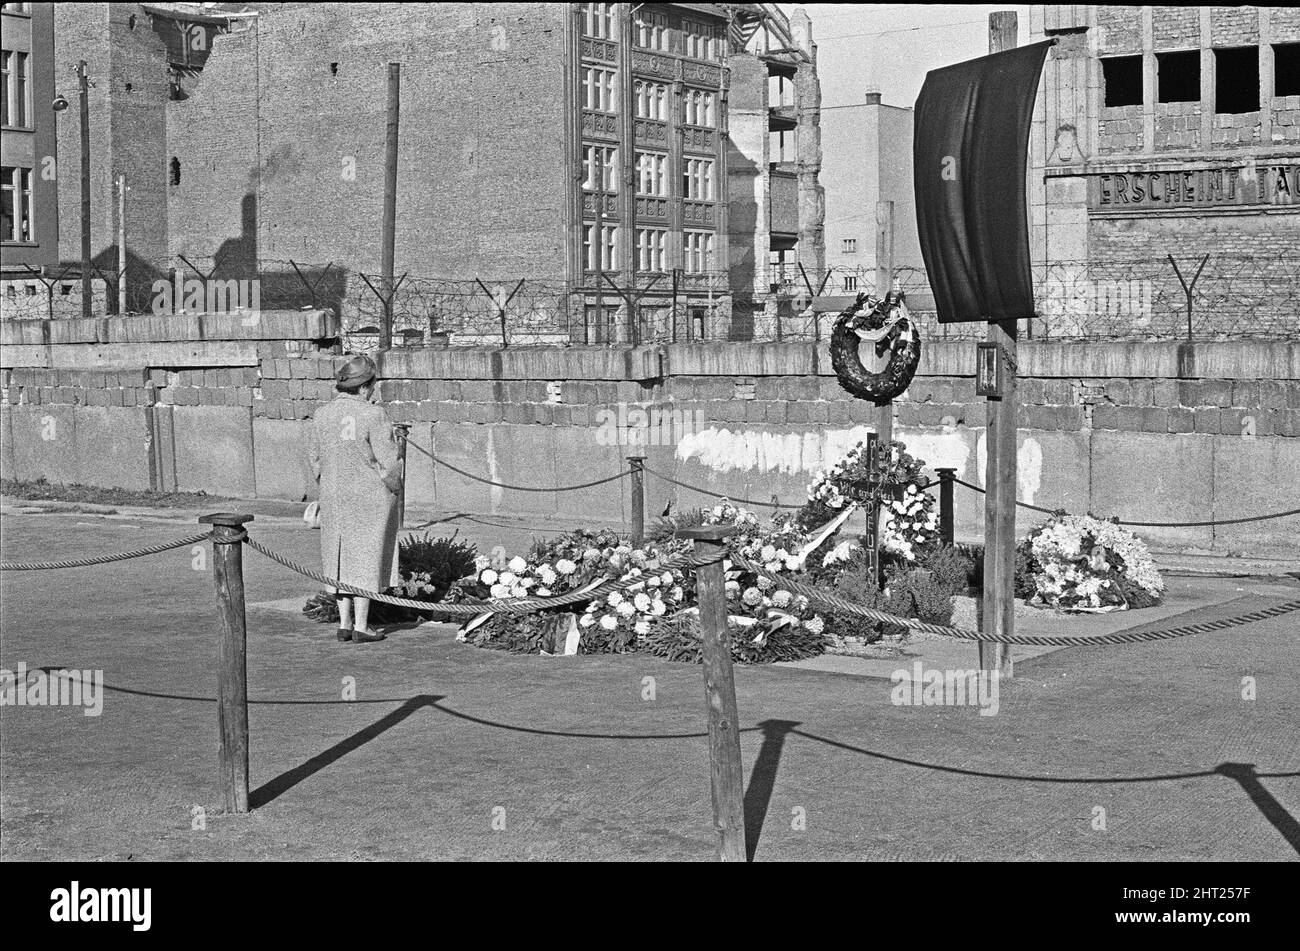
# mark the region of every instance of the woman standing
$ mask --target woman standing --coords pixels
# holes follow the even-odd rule
[[[398,523],[398,493],[404,478],[391,423],[376,399],[377,369],[373,361],[361,354],[350,359],[336,374],[337,397],[314,413],[309,461],[319,488],[322,572],[344,583],[374,592],[399,584],[397,547]],[[367,628],[370,598],[355,597],[335,591],[340,615],[339,640],[363,643],[383,640],[385,635]]]

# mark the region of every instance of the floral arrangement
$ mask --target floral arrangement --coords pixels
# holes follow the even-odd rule
[[[1146,607],[1160,602],[1165,586],[1145,544],[1135,535],[1115,522],[1088,516],[1057,514],[1033,531],[1020,545],[1034,589],[1030,603],[1080,611],[1107,611]]]
[[[604,649],[598,652],[622,652],[633,649],[651,633],[652,626],[682,607],[687,597],[682,572],[674,570],[650,570],[634,567],[625,575],[640,579],[637,583],[589,604],[578,622],[584,652],[594,653],[593,647],[598,644]]]
[[[880,532],[880,544],[882,552],[890,552],[907,562],[915,562],[920,552],[937,548],[938,511],[934,497],[918,489],[915,483],[908,483],[901,498],[888,502],[886,509],[886,520]]]
[[[937,547],[938,510],[935,498],[917,488],[925,463],[911,455],[901,441],[890,442],[888,454],[882,453],[875,478],[887,485],[903,486],[902,497],[885,503],[886,519],[880,530],[881,553],[894,555],[899,562],[916,562],[919,555]],[[810,530],[830,520],[853,501],[849,491],[853,483],[868,480],[872,475],[868,463],[865,442],[860,442],[828,470],[818,472],[813,483],[808,486],[808,501],[795,520]]]

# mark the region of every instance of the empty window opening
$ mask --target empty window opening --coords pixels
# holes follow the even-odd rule
[[[1214,49],[1215,65],[1215,113],[1245,113],[1259,110],[1259,90],[1258,47],[1251,46],[1220,49]]]
[[[1200,52],[1196,50],[1184,51],[1157,53],[1156,58],[1158,85],[1157,101],[1161,103],[1186,102],[1200,102]]]
[[[329,68],[332,76],[337,76],[339,64],[336,62],[331,62]]]
[[[1143,101],[1142,78],[1142,57],[1138,55],[1106,57],[1101,59],[1103,74],[1104,96],[1104,106],[1111,107],[1141,105]]]
[[[179,185],[181,181],[181,165],[180,161],[177,157],[173,157],[170,161],[170,184],[174,186]]]
[[[1273,44],[1274,70],[1274,95],[1279,97],[1290,96],[1300,96],[1300,43]]]

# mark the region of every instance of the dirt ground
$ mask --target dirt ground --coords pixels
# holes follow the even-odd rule
[[[65,707],[0,707],[0,855],[5,859],[476,859],[709,860],[713,852],[701,669],[637,655],[563,658],[517,657],[456,644],[449,625],[397,632],[380,645],[345,645],[291,609],[316,587],[247,549],[252,813],[223,816],[216,772],[215,598],[210,571],[185,549],[106,567],[0,574],[0,666],[102,668],[107,685],[100,717]],[[1300,612],[1220,632],[1129,646],[1062,650],[1018,662],[1015,682],[1001,684],[999,714],[981,717],[976,707],[894,705],[889,679],[787,667],[736,668],[749,842],[755,860],[1028,859],[1297,860],[1300,856],[1300,685],[1294,672]],[[192,533],[194,521],[70,514],[6,514],[3,560],[68,558],[140,547]],[[1174,578],[1170,598],[1190,609],[1174,623],[1225,617],[1300,597],[1300,585]],[[251,530],[269,546],[311,565],[317,538],[299,523],[260,516]],[[462,530],[482,546],[527,547],[515,529],[481,525]],[[1254,678],[1255,699],[1243,699],[1243,678]]]

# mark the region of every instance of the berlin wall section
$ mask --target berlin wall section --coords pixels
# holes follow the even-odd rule
[[[888,427],[932,467],[951,466],[967,482],[983,484],[985,403],[974,394],[972,345],[932,342],[908,392],[885,411],[850,397],[837,385],[826,349],[809,343],[717,343],[631,348],[397,349],[383,356],[381,394],[394,420],[412,421],[412,443],[465,471],[502,484],[563,487],[624,470],[628,454],[646,455],[649,468],[710,491],[761,502],[801,503],[816,471],[832,463],[874,427]],[[111,320],[9,321],[3,327],[3,470],[5,478],[302,500],[312,492],[306,464],[307,425],[317,405],[331,397],[338,359],[314,344],[332,333],[329,314],[280,312],[251,328],[224,314]],[[1039,506],[1144,521],[1190,522],[1255,515],[1293,507],[1295,472],[1300,470],[1300,345],[1292,343],[1056,343],[1024,342],[1018,498]],[[485,485],[438,466],[413,448],[408,483],[409,509],[623,520],[629,516],[625,480],[570,492],[535,493]],[[1158,546],[1225,551],[1296,551],[1296,533],[1279,520],[1218,528],[1143,528],[1142,534]],[[707,503],[704,497],[674,488],[652,474],[646,479],[649,514]],[[973,541],[982,533],[982,499],[958,486],[956,533]],[[1020,511],[1022,532],[1042,520],[1040,513]]]

